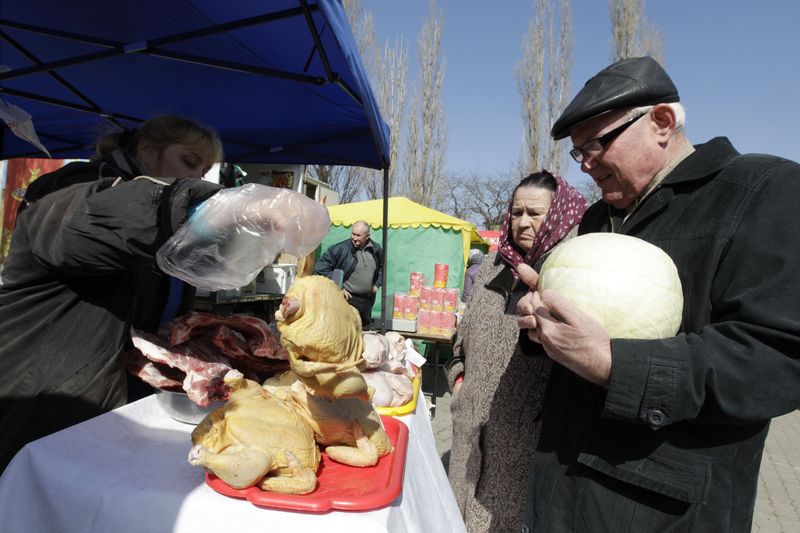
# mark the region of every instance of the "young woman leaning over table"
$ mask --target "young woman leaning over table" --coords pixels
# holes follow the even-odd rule
[[[214,162],[222,160],[222,144],[216,132],[181,116],[154,116],[134,132],[114,133],[98,140],[96,156],[89,162],[73,162],[53,173],[42,176],[31,185],[20,208],[0,288],[0,401],[0,473],[20,448],[31,441],[125,404],[128,392],[122,357],[131,325],[149,332],[188,305],[180,287],[170,295],[170,278],[156,268],[155,252],[186,219],[189,208],[219,191],[219,186],[201,179]]]

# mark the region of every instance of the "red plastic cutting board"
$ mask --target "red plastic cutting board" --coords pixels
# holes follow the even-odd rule
[[[394,451],[380,458],[376,466],[361,468],[348,466],[331,460],[323,451],[317,475],[318,483],[314,492],[304,495],[283,494],[264,491],[256,487],[245,489],[234,489],[210,472],[206,472],[206,483],[214,490],[224,495],[247,500],[257,506],[279,509],[321,513],[333,510],[361,511],[384,507],[396,499],[402,492],[404,469],[408,439],[408,429],[405,424],[391,417],[381,416],[385,430],[394,447]]]

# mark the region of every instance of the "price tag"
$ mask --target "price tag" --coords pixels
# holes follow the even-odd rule
[[[406,350],[406,360],[407,360],[416,366],[421,368],[426,362],[426,358],[419,353],[415,348],[412,340],[407,338],[405,342]]]

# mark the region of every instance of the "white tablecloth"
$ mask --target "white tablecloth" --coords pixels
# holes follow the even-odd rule
[[[435,445],[428,413],[422,396],[415,412],[400,419],[410,428],[402,495],[387,507],[367,512],[302,513],[259,508],[246,501],[226,497],[215,492],[204,483],[203,470],[187,463],[192,426],[174,421],[161,410],[153,395],[126,406],[29,444],[19,452],[0,478],[0,531],[7,533],[25,532],[118,533],[230,531],[235,532],[340,532],[355,533],[380,532],[459,532],[465,530]]]

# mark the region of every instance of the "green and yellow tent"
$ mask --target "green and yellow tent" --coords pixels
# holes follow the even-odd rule
[[[429,286],[433,284],[434,266],[437,262],[449,265],[447,286],[462,289],[466,262],[470,248],[484,243],[473,224],[416,203],[404,197],[393,197],[388,199],[388,256],[384,262],[387,273],[387,294],[390,299],[395,292],[408,292],[410,273],[417,271],[423,273]],[[332,245],[349,238],[352,224],[360,219],[365,221],[371,226],[371,239],[382,244],[383,199],[328,206],[332,225],[329,233],[320,245],[322,253]],[[380,315],[380,293],[373,311],[373,317]]]

